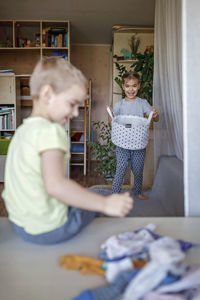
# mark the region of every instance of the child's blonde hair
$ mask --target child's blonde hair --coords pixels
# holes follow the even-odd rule
[[[32,97],[35,99],[39,98],[41,88],[45,85],[50,85],[55,93],[60,93],[70,88],[74,84],[80,85],[86,88],[88,83],[86,78],[83,73],[66,60],[62,58],[56,57],[45,57],[37,63],[36,67],[35,67],[30,80],[30,88]]]

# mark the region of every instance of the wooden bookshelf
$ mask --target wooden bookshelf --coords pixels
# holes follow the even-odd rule
[[[16,82],[14,74],[10,73],[6,74],[5,72],[4,74],[0,74],[0,135],[8,137],[9,136],[11,137],[19,124],[20,124],[21,121],[20,116],[20,108],[19,91],[19,87],[18,82]]]
[[[13,135],[17,127],[22,121],[22,119],[28,116],[31,110],[32,102],[30,95],[30,91],[29,84],[24,82],[28,82],[36,64],[43,56],[58,56],[70,60],[70,22],[67,20],[0,20],[0,69],[13,69],[12,79],[12,83],[6,83],[7,89],[3,84],[4,78],[0,76],[0,85],[4,87],[0,91],[0,107],[5,105],[5,101],[6,97],[11,97],[11,102],[10,106],[13,106],[15,111],[15,123],[12,129],[9,129],[9,132]],[[8,129],[3,129],[0,133],[6,136]],[[67,166],[67,177],[69,173],[69,166]],[[8,74],[4,76],[8,79]],[[68,127],[66,129],[69,135]],[[9,93],[11,89],[13,93]]]
[[[70,136],[73,136],[74,134],[78,134],[84,137],[80,140],[78,141],[71,140],[71,159],[70,166],[73,167],[78,166],[82,166],[83,168],[83,175],[86,175],[87,173],[90,169],[90,148],[89,144],[91,141],[91,112],[92,90],[92,82],[93,81],[89,80],[88,92],[88,96],[89,96],[87,100],[85,100],[84,106],[80,107],[79,109],[80,113],[78,117],[79,118],[72,119],[70,122]],[[78,148],[79,150],[75,150],[75,148]]]

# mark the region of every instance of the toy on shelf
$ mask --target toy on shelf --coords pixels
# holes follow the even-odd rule
[[[31,47],[31,41],[29,40],[27,40],[25,48],[26,47],[27,48]]]
[[[27,43],[27,38],[20,36],[18,37],[17,38],[17,47],[21,47],[19,48],[24,47],[25,47]]]
[[[129,53],[125,48],[122,48],[120,52],[122,52],[124,56],[124,60],[125,59],[129,58],[127,59],[133,59],[133,55],[130,51]]]

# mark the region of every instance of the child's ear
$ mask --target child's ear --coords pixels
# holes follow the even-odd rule
[[[42,99],[47,103],[48,103],[50,99],[53,92],[53,90],[51,86],[49,85],[45,85],[41,88],[40,93],[40,98]]]

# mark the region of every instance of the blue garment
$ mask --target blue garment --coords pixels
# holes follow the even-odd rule
[[[117,296],[121,295],[124,291],[129,282],[139,273],[141,269],[134,269],[133,271],[129,272],[123,272],[119,274],[119,275],[113,283],[102,287],[91,290],[87,290],[83,292],[77,297],[72,300],[112,300],[116,299]]]
[[[63,242],[68,240],[75,236],[78,233],[92,221],[95,217],[99,216],[99,213],[94,212],[80,209],[79,208],[71,207],[68,214],[68,219],[64,225],[52,231],[40,234],[34,235],[25,232],[23,228],[13,223],[12,223],[15,231],[16,231],[18,235],[20,235],[22,239],[28,242],[44,245],[55,244]]]
[[[80,294],[80,295],[73,299],[74,300],[94,300],[93,296],[92,295],[90,290],[86,290],[84,291]]]
[[[134,269],[133,271],[129,272],[121,272],[113,283],[111,284],[106,285],[102,287],[90,290],[86,290],[81,293],[80,295],[73,299],[74,300],[114,300],[120,295],[124,292],[127,286],[132,279],[137,276],[141,269]],[[180,278],[179,276],[167,275],[167,277],[161,282],[161,286],[162,285],[170,284],[176,282]]]

